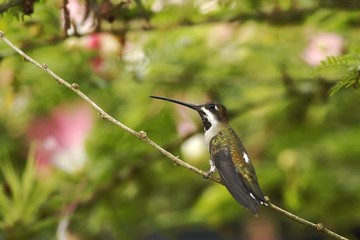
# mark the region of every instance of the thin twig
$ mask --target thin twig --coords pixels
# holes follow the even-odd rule
[[[309,226],[321,232],[322,232],[335,239],[347,240],[349,238],[346,238],[328,229],[321,223],[316,223],[316,224],[309,221],[291,213],[271,203],[268,197],[266,197],[269,207],[287,217],[290,219],[305,225],[308,226]]]
[[[0,38],[26,60],[39,68],[45,71],[60,84],[70,89],[78,95],[88,103],[95,109],[97,110],[100,117],[109,121],[121,128],[135,137],[145,142],[160,152],[168,158],[173,161],[175,165],[183,167],[204,177],[206,177],[207,173],[183,161],[169,152],[162,148],[149,138],[143,130],[138,132],[128,127],[108,114],[94,102],[89,98],[85,94],[79,90],[79,86],[76,82],[71,84],[60,77],[50,70],[47,64],[41,64],[36,61],[30,57],[13,44],[10,40],[7,39],[2,31],[0,31]],[[324,226],[321,222],[316,224],[295,215],[271,203],[268,197],[266,197],[269,207],[287,217],[292,220],[313,228],[335,239],[346,240],[348,239],[324,227]],[[221,179],[210,176],[209,179],[217,183],[222,184]]]
[[[154,142],[148,138],[146,133],[143,131],[138,132],[128,127],[122,123],[117,120],[107,113],[81,91],[79,90],[80,86],[76,83],[71,84],[55,74],[48,66],[46,63],[41,64],[36,61],[30,57],[21,50],[5,37],[3,32],[0,30],[0,38],[18,53],[27,61],[31,63],[41,69],[45,71],[60,84],[70,89],[78,95],[88,103],[95,109],[97,110],[100,117],[109,121],[113,123],[132,135],[137,138],[147,143],[153,147],[172,160],[174,164],[188,169],[196,173],[205,177],[207,176],[207,173],[203,171],[198,169],[191,165],[181,160],[177,157],[173,155],[159,146]],[[212,177],[208,177],[214,181],[220,183],[219,179]]]

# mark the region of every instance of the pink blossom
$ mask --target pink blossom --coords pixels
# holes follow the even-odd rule
[[[108,33],[94,33],[83,37],[84,45],[84,47],[89,49],[96,50],[99,54],[100,55],[104,57],[114,57],[120,55],[122,48],[120,41],[121,40],[112,34]]]
[[[319,33],[312,36],[307,47],[304,51],[302,55],[303,60],[308,64],[312,66],[316,66],[323,60],[325,60],[327,56],[337,56],[342,54],[344,46],[344,39],[340,36],[336,34],[332,33]]]
[[[96,50],[100,49],[101,45],[101,37],[100,39],[101,33],[94,33],[83,37],[84,39],[85,44],[84,45],[90,49],[92,49]],[[105,32],[104,34],[106,34]]]
[[[54,166],[69,173],[75,173],[83,168],[87,159],[85,147],[85,141],[93,124],[90,109],[86,106],[78,104],[73,106],[65,105],[55,108],[49,116],[37,118],[29,127],[27,135],[30,143],[35,143],[35,159],[37,163],[38,170],[45,173]]]
[[[94,12],[91,8],[91,6],[87,10],[86,1],[76,0],[68,0],[66,7],[69,13],[70,27],[66,30],[68,35],[80,34],[84,34],[93,32],[96,28],[97,24],[97,21]],[[66,24],[65,23],[63,10],[62,12],[62,25]]]
[[[94,73],[103,77],[106,78],[107,75],[113,71],[114,65],[112,60],[117,57],[121,55],[122,51],[122,46],[121,39],[109,33],[93,33],[88,35],[80,37],[75,38],[75,37],[68,38],[65,43],[65,46],[70,49],[79,49],[88,51],[92,51],[97,54],[90,60],[90,64]]]

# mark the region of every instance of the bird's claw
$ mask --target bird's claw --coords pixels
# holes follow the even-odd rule
[[[205,176],[204,177],[203,175],[204,179],[208,179],[211,175],[213,172],[214,171],[209,171],[211,170],[207,171]]]
[[[215,172],[216,168],[214,163],[212,159],[209,160],[210,165],[210,169],[207,171],[205,177],[204,175],[204,179],[208,179],[211,175],[211,174]]]

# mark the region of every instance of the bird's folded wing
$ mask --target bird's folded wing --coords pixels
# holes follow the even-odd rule
[[[228,190],[235,199],[241,204],[245,207],[251,210],[254,214],[258,214],[258,209],[259,203],[254,199],[250,196],[250,192],[249,190],[240,177],[232,161],[229,151],[225,149],[226,150],[220,150],[215,153],[212,157],[212,159],[215,163],[215,165],[218,170],[222,180]]]

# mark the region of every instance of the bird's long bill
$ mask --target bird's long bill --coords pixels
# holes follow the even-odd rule
[[[182,105],[188,107],[197,111],[199,110],[199,106],[192,104],[187,103],[172,99],[163,97],[155,96],[149,96],[152,98],[168,101]]]

